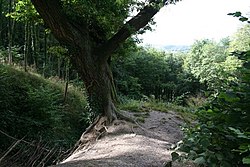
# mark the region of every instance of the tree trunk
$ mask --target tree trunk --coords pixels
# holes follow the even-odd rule
[[[27,43],[28,39],[28,31],[27,30],[28,26],[28,22],[26,20],[25,25],[25,33],[24,31],[25,35],[24,48],[24,69],[26,73],[27,71],[27,64],[28,50],[28,41]]]
[[[8,21],[8,41],[9,39],[8,48],[8,64],[12,64],[12,28],[13,22],[12,24],[12,20],[9,16]],[[12,9],[12,0],[9,1],[8,12],[11,13]]]
[[[61,75],[61,57],[58,57],[57,60],[57,74],[58,78],[62,78],[60,77]]]
[[[75,61],[75,59],[72,60],[76,65],[79,73],[85,84],[86,90],[88,94],[88,100],[90,107],[91,112],[95,113],[94,117],[95,116],[99,115],[106,116],[108,120],[108,123],[112,122],[113,120],[117,118],[116,113],[115,103],[117,102],[117,98],[112,74],[109,64],[106,62],[100,63],[102,62],[97,62],[92,59],[87,60],[83,61]],[[79,55],[75,56],[71,56],[74,57],[79,57]],[[94,57],[96,56],[92,56],[90,57]],[[83,54],[86,55],[86,53]]]
[[[45,28],[44,31],[44,44],[43,48],[44,46],[44,51],[43,56],[44,54],[43,68],[43,76],[45,76],[47,63],[47,36]]]
[[[26,65],[30,66],[33,65],[34,59],[33,55],[32,42],[32,21],[28,21],[28,26],[27,28],[28,34],[27,38],[28,36],[27,40],[28,44],[27,44],[28,58],[27,56],[28,60],[28,64]]]
[[[38,53],[37,48],[38,50],[37,38],[38,40],[37,35],[37,27],[34,22],[32,22],[31,27],[31,45],[33,57],[33,61],[32,63],[34,70],[37,70],[38,64],[38,56],[37,58]]]
[[[0,26],[0,46],[3,46],[4,41],[3,34],[3,27],[4,23],[3,10],[3,0],[0,0],[0,21],[1,19]]]
[[[67,59],[66,58],[65,69],[64,81],[66,81],[64,95],[64,104],[66,102],[68,90],[69,78],[69,60]]]

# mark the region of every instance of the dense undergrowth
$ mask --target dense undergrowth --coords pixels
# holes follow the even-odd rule
[[[250,165],[250,115],[249,111],[250,105],[250,65],[250,51],[242,52],[235,53],[243,62],[243,66],[238,69],[238,82],[234,82],[230,84],[230,89],[221,91],[211,102],[196,111],[197,117],[197,122],[195,126],[189,126],[184,128],[185,136],[179,150],[184,152],[187,154],[183,154],[177,159],[182,160],[187,158],[192,160],[200,166],[217,167],[217,166],[224,167],[241,167]],[[179,154],[173,153],[173,159],[177,158]]]
[[[71,86],[69,86],[66,99],[64,99],[64,93],[65,85],[59,81],[46,79],[38,75],[24,72],[5,65],[0,65],[0,121],[0,131],[9,135],[9,137],[0,132],[0,149],[3,154],[15,141],[13,138],[20,139],[24,138],[25,141],[42,144],[46,145],[46,149],[59,148],[64,152],[72,146],[73,146],[89,123],[89,115],[86,108],[87,104],[83,91]]]

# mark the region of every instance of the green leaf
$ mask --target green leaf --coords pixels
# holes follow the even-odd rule
[[[171,153],[172,159],[172,161],[176,161],[179,157],[179,154],[175,152],[173,152]]]
[[[219,161],[223,160],[223,154],[215,153],[217,154],[215,154],[217,158]]]
[[[250,157],[246,157],[242,159],[243,164],[250,164]]]
[[[241,17],[239,20],[243,22],[246,21],[248,21],[248,18],[244,17]]]
[[[226,161],[222,161],[220,167],[232,167],[232,164],[231,164]]]
[[[206,161],[204,157],[199,157],[195,159],[194,162],[194,163],[199,164],[205,164]]]
[[[220,92],[219,98],[223,99],[228,102],[238,102],[240,100],[236,95],[234,92],[222,92],[221,94]]]
[[[236,17],[240,17],[241,16],[241,12],[235,12],[234,15]]]
[[[204,148],[207,148],[210,144],[209,140],[206,138],[204,139],[202,139],[200,143]]]
[[[237,129],[230,127],[228,128],[231,130],[236,134],[237,134],[237,137],[240,138],[246,139],[250,139],[250,137],[246,135],[238,129]]]
[[[241,131],[238,129],[232,128],[234,127],[229,127],[229,129],[233,131],[233,132],[237,134],[241,134]]]

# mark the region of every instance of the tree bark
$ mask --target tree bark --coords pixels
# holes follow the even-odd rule
[[[85,57],[81,57],[86,59],[77,59],[73,58],[72,60],[76,67],[77,67],[79,75],[83,79],[88,95],[88,101],[90,105],[91,109],[90,107],[91,112],[95,113],[96,115],[95,116],[99,115],[106,116],[109,122],[117,118],[116,113],[115,103],[117,102],[114,83],[112,73],[109,65],[107,62],[103,63],[98,62],[94,63],[94,60],[91,58],[96,56],[89,57],[89,59]],[[82,55],[87,53],[82,53],[82,51],[78,51],[78,54]],[[79,57],[81,56],[77,56],[75,57]]]

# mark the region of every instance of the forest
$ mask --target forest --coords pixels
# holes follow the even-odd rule
[[[118,119],[133,123],[140,128],[151,111],[157,111],[165,113],[172,111],[181,117],[184,122],[181,127],[183,135],[180,142],[175,143],[171,151],[171,163],[166,163],[166,167],[173,162],[184,163],[190,163],[194,166],[209,167],[241,167],[250,166],[250,19],[239,11],[230,13],[228,17],[234,17],[244,24],[233,35],[217,41],[210,39],[204,39],[195,41],[188,50],[178,51],[167,51],[139,45],[138,35],[152,30],[154,22],[153,17],[163,6],[181,3],[177,0],[157,1],[115,0],[102,1],[60,0],[0,0],[0,166],[47,166],[56,164],[70,155],[79,144],[79,138],[87,133],[95,133],[97,141],[109,125]],[[124,110],[133,113],[139,117],[133,118],[123,113]]]

